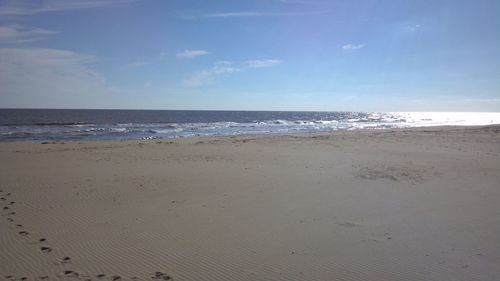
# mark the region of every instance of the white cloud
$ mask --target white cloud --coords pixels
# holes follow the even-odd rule
[[[270,59],[266,60],[250,60],[245,62],[245,63],[248,68],[256,68],[271,67],[282,63],[282,61],[274,59]]]
[[[358,50],[363,48],[366,46],[363,44],[349,44],[342,46],[342,49],[347,50]]]
[[[20,0],[8,0],[2,2],[0,5],[0,15],[9,16],[16,16],[40,14],[40,13],[57,12],[69,10],[73,10],[106,7],[112,7],[136,1],[138,0],[70,0],[72,1],[64,0],[50,0],[42,1]]]
[[[197,57],[206,55],[210,54],[210,52],[202,50],[183,50],[185,51],[176,54],[176,57],[180,59],[191,59]]]
[[[0,94],[1,105],[7,107],[22,107],[36,105],[42,107],[65,107],[69,106],[84,107],[94,102],[98,107],[104,96],[112,92],[117,92],[108,87],[104,78],[91,68],[90,64],[96,61],[96,57],[65,50],[40,48],[0,48],[0,83],[1,87]]]
[[[9,25],[5,26],[0,26],[0,42],[7,43],[22,43],[31,42],[39,40],[44,39],[55,34],[59,33],[58,31],[54,31],[41,28],[37,28],[25,27],[18,25]]]

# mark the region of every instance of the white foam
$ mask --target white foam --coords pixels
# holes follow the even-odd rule
[[[392,112],[391,114],[399,118],[404,120],[403,124],[410,127],[433,126],[466,126],[485,125],[500,124],[500,112]]]
[[[0,126],[0,140],[31,139],[107,139],[150,138],[168,138],[202,136],[215,136],[249,134],[261,134],[328,131],[341,130],[372,129],[400,128],[438,126],[466,126],[500,124],[500,112],[389,112],[385,113],[370,113],[348,114],[329,117],[332,119],[321,119],[314,115],[299,120],[273,119],[242,123],[232,121],[189,123],[130,123],[108,124],[89,124],[73,126]]]

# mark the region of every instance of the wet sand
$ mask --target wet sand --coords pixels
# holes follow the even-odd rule
[[[348,131],[295,135],[271,135],[114,142],[0,142],[0,280],[382,280],[500,280],[500,126],[484,127],[457,127]]]

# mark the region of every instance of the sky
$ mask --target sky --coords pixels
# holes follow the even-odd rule
[[[0,0],[0,108],[68,108],[242,110],[368,111],[500,111],[500,0],[198,0]]]

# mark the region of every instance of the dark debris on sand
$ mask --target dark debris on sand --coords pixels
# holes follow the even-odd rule
[[[151,279],[156,280],[172,280],[172,278],[168,275],[165,273],[161,272],[157,271],[159,272],[155,272],[154,276],[151,277]]]

